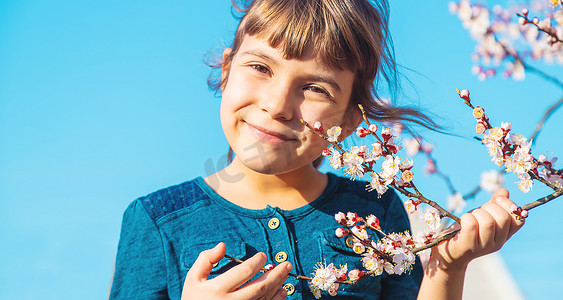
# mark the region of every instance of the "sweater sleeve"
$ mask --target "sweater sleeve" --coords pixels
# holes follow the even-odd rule
[[[416,299],[421,283],[423,275],[422,265],[417,255],[416,257],[416,261],[411,271],[400,275],[388,275],[382,282],[382,290],[381,299]],[[389,206],[386,212],[385,217],[386,231],[399,233],[407,230],[411,231],[410,224],[407,213],[404,208],[403,204],[398,196],[391,188],[388,193],[391,192],[392,196],[389,202]]]
[[[124,214],[121,231],[116,260],[115,269],[110,295],[110,299],[168,299],[167,290],[167,274],[162,240],[158,228],[154,222],[150,217],[139,199],[137,199],[129,205]]]

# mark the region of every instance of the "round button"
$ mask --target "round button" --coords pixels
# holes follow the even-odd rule
[[[295,291],[295,287],[294,285],[290,283],[286,283],[285,285],[284,283],[283,289],[285,289],[287,293],[287,295],[292,295]]]
[[[354,239],[353,237],[349,237],[347,238],[346,239],[346,245],[351,248],[354,246]]]
[[[218,262],[217,262],[212,265],[214,269],[219,263],[220,262]]]
[[[269,220],[268,225],[270,229],[277,229],[280,225],[280,220],[278,218],[274,217]]]
[[[283,262],[287,260],[287,253],[286,253],[282,251],[280,252],[278,252],[275,256],[275,258],[276,262],[280,263]]]

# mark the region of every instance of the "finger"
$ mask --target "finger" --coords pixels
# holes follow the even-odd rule
[[[265,273],[255,280],[249,283],[237,291],[235,293],[237,299],[258,298],[263,297],[266,299],[273,299],[279,292],[279,290],[283,283],[287,280],[289,272],[291,271],[292,267],[291,263],[287,262],[284,262],[273,269]]]
[[[483,208],[480,208],[475,210],[471,213],[475,218],[478,224],[478,240],[480,247],[486,249],[490,249],[494,248],[494,243],[495,233],[497,229],[497,225],[493,217]]]
[[[219,289],[227,291],[234,291],[250,279],[259,272],[266,262],[267,258],[263,252],[259,252],[250,258],[230,269],[224,273],[212,279],[219,288]]]
[[[469,213],[465,213],[467,214],[462,215],[460,219],[462,219],[460,223],[461,227],[460,231],[453,239],[456,245],[474,245],[478,243],[478,229],[479,229],[477,220],[473,214]],[[466,252],[470,250],[462,250]],[[462,255],[466,253],[460,253]]]
[[[208,277],[212,269],[214,264],[218,262],[223,258],[225,254],[226,248],[225,244],[221,242],[211,249],[206,250],[201,252],[196,260],[190,269],[186,276],[186,281],[190,280],[197,281],[207,280]]]
[[[494,201],[510,214],[511,218],[511,223],[510,228],[508,232],[508,239],[523,226],[525,222],[524,218],[522,218],[512,213],[512,206],[515,205],[512,201],[505,197],[501,197],[494,198]]]
[[[512,225],[513,218],[508,211],[507,211],[501,206],[495,202],[489,202],[481,207],[485,210],[494,218],[497,228],[495,233],[494,242],[496,245],[495,250],[498,250],[505,243],[508,238],[509,231]]]
[[[492,197],[491,196],[491,200],[493,200],[499,197],[509,198],[509,192],[508,190],[504,188],[501,188],[494,192],[494,193]]]
[[[280,300],[285,299],[287,295],[287,291],[285,289],[281,288],[282,289],[278,289],[277,293],[272,298],[272,300]]]

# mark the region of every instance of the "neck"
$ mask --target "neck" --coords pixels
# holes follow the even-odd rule
[[[254,209],[263,209],[268,205],[278,207],[287,210],[298,208],[311,202],[321,195],[328,183],[328,176],[320,172],[310,164],[306,166],[281,174],[265,174],[257,172],[246,167],[236,159],[224,169],[204,179],[206,183],[212,187],[217,193],[227,200],[245,208]]]

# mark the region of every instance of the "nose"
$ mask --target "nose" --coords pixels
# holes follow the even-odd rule
[[[290,84],[286,84],[280,82],[268,86],[260,101],[260,108],[271,116],[271,118],[279,120],[290,120],[293,118],[296,101],[295,96],[292,92]]]

